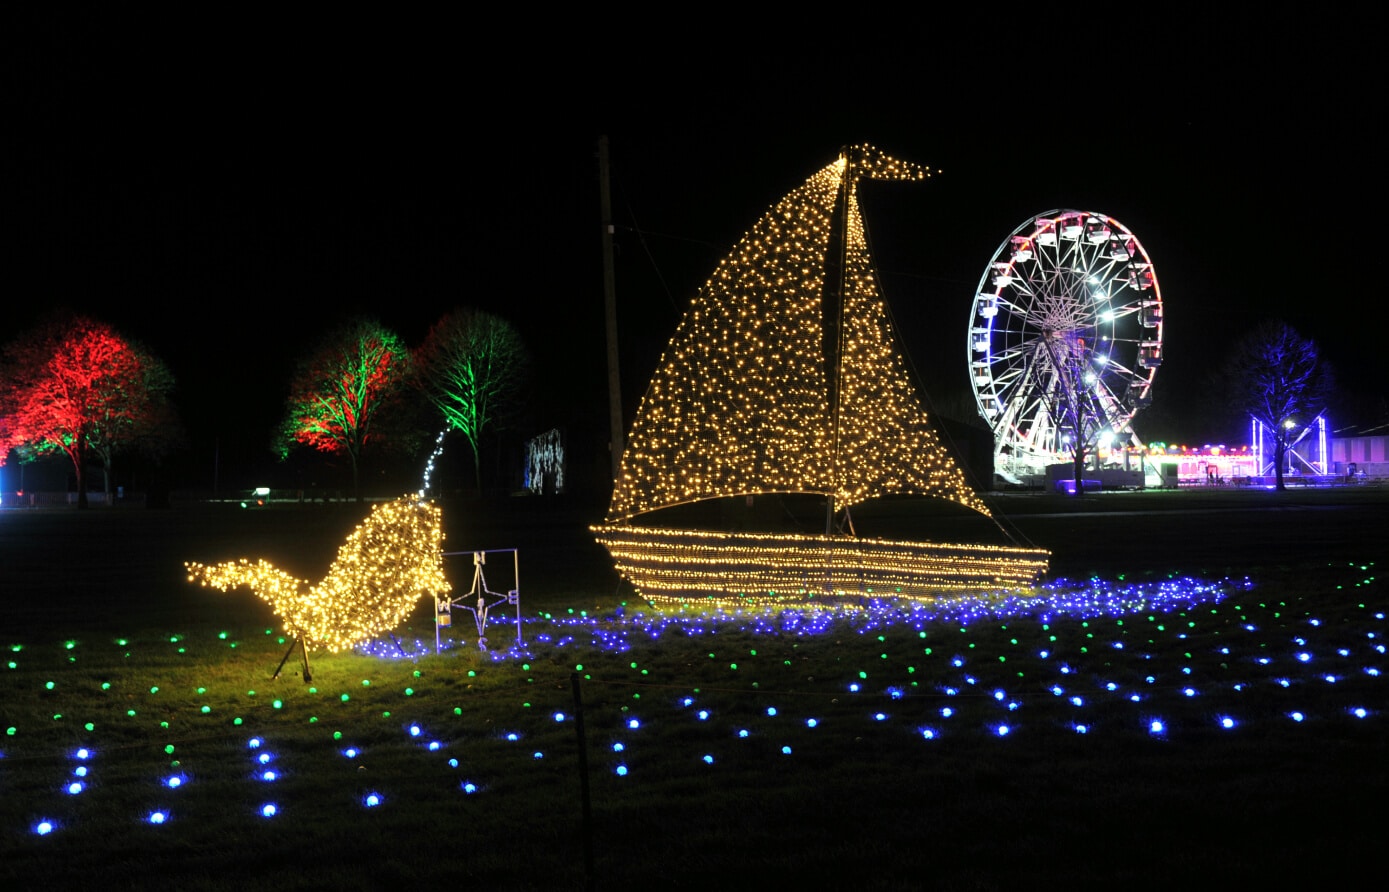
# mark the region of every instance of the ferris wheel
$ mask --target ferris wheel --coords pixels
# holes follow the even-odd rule
[[[1014,484],[1045,473],[1046,465],[1072,461],[1078,444],[1089,457],[1137,441],[1129,424],[1136,413],[1151,402],[1151,384],[1162,359],[1162,302],[1152,264],[1137,238],[1119,222],[1104,214],[1074,210],[1054,210],[1029,219],[1005,238],[982,275],[972,306],[968,348],[971,381],[978,408],[995,433],[995,473]]]

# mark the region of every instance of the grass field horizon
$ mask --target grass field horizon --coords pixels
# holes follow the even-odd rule
[[[581,692],[592,804],[593,886],[624,889],[782,886],[957,889],[1114,885],[1152,889],[1183,881],[1328,882],[1360,875],[1377,861],[1384,793],[1382,564],[1389,494],[1370,486],[1332,490],[1129,493],[1082,498],[991,495],[990,501],[1028,540],[1052,549],[1057,589],[980,614],[952,606],[670,617],[649,610],[622,585],[586,529],[602,509],[561,499],[445,503],[446,551],[518,547],[524,643],[499,623],[483,653],[458,613],[445,652],[434,655],[432,611],[424,606],[373,653],[312,654],[313,681],[303,682],[294,661],[270,680],[288,645],[269,609],[245,590],[222,594],[187,584],[181,562],[261,557],[315,580],[365,509],[351,504],[239,509],[224,505],[0,512],[0,641],[8,664],[0,681],[0,881],[7,889],[103,884],[115,888],[358,888],[462,881],[493,890],[586,887],[575,688]],[[456,588],[472,568],[461,557],[448,565]]]

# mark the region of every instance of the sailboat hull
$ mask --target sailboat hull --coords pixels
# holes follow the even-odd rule
[[[966,593],[1025,588],[1034,585],[1048,569],[1049,551],[1019,547],[780,533],[717,532],[607,524],[591,527],[597,541],[609,551],[619,573],[653,604],[787,605],[822,599],[898,598],[916,600],[934,600]]]

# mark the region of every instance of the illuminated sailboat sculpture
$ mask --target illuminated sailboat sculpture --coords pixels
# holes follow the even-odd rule
[[[840,513],[868,499],[896,495],[928,496],[952,501],[989,517],[989,509],[969,487],[930,423],[898,346],[868,253],[857,196],[860,178],[922,180],[930,169],[890,158],[867,145],[850,148],[770,209],[720,264],[686,311],[645,393],[626,446],[605,522],[591,530],[612,556],[619,572],[653,603],[759,604],[870,596],[930,599],[944,594],[1026,587],[1045,573],[1050,555],[1045,550],[1006,545],[859,538]],[[703,501],[766,494],[815,494],[827,501],[825,531],[728,532],[674,528],[642,515]]]

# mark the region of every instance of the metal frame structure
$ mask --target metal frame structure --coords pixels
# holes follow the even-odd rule
[[[1309,424],[1303,427],[1293,439],[1288,442],[1287,452],[1289,465],[1286,471],[1293,471],[1300,466],[1309,473],[1316,475],[1326,475],[1328,471],[1328,447],[1325,414],[1321,413]],[[1265,443],[1273,441],[1273,432],[1258,419],[1251,418],[1251,442],[1262,477],[1276,474],[1273,455],[1265,451]],[[1297,447],[1310,437],[1315,438],[1300,451]]]
[[[486,628],[491,608],[501,605],[516,605],[516,644],[522,644],[521,613],[519,602],[519,552],[517,548],[451,552],[442,553],[445,558],[471,554],[474,566],[473,580],[469,591],[455,598],[435,596],[436,654],[441,650],[441,627],[451,626],[452,608],[456,606],[472,613],[478,633],[478,645],[483,651],[487,649]],[[513,566],[512,588],[505,592],[493,592],[488,587],[484,568],[489,554],[511,554]]]

